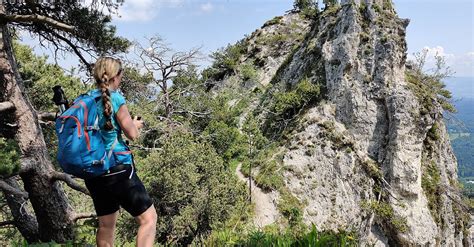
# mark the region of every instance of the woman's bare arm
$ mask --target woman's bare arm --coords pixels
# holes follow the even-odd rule
[[[132,119],[128,110],[128,108],[124,103],[119,109],[116,115],[117,121],[119,124],[124,133],[127,138],[133,141],[136,140],[139,136],[139,130],[143,125],[143,121],[139,120],[135,117],[136,118]]]

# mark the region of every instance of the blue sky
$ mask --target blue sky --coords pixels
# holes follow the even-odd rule
[[[261,26],[266,21],[278,15],[282,15],[292,8],[293,0],[154,0],[126,0],[119,10],[120,18],[116,17],[113,22],[116,26],[118,34],[127,38],[141,42],[145,42],[145,37],[159,35],[167,41],[175,50],[182,51],[201,46],[203,53],[207,55],[219,48],[237,41]],[[410,54],[426,47],[429,51],[428,66],[433,63],[433,55],[437,53],[446,57],[447,62],[456,72],[455,76],[466,77],[474,77],[474,7],[473,0],[395,0],[394,4],[400,17],[411,19],[407,34],[408,50]],[[67,67],[78,63],[72,56],[59,61],[62,66]],[[36,48],[37,53],[48,53],[50,52]],[[26,42],[30,44],[35,44],[34,40]],[[202,65],[210,62],[202,61]]]

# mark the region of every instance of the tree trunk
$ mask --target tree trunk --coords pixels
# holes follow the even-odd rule
[[[18,130],[15,137],[21,149],[22,156],[37,162],[26,171],[20,174],[23,181],[25,190],[29,193],[29,198],[34,210],[38,224],[39,236],[40,240],[44,242],[56,241],[57,242],[62,242],[73,239],[74,235],[72,218],[73,212],[69,205],[64,193],[58,182],[52,182],[50,175],[54,168],[49,157],[37,116],[32,106],[24,93],[23,84],[18,72],[13,54],[11,43],[11,36],[6,25],[0,22],[0,88],[4,89],[0,96],[1,101],[9,101],[13,103],[15,107],[15,115]],[[4,12],[4,7],[0,5],[0,14]]]

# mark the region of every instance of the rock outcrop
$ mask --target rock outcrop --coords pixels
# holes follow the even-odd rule
[[[252,56],[266,61],[259,71],[261,86],[265,91],[264,96],[254,98],[253,110],[262,119],[268,119],[270,112],[259,109],[272,104],[272,95],[295,86],[304,79],[320,86],[323,97],[316,103],[304,105],[307,109],[296,115],[300,120],[287,141],[285,154],[281,165],[284,169],[283,177],[287,189],[304,204],[303,217],[305,224],[314,223],[320,229],[337,231],[342,229],[357,232],[360,237],[361,244],[374,244],[378,246],[467,246],[471,244],[467,231],[457,184],[457,164],[443,120],[443,110],[440,104],[434,101],[428,111],[406,78],[406,48],[405,33],[409,20],[397,16],[390,0],[344,0],[338,5],[329,7],[313,19],[309,29],[299,28],[297,34],[306,31],[300,43],[287,42],[280,57],[272,55],[258,57],[262,54],[273,54],[269,47],[260,47],[256,41],[259,35],[270,35],[268,27],[255,32],[248,40],[250,55],[242,55],[242,61]],[[292,13],[282,18],[290,26],[289,22],[297,20]],[[428,190],[426,186],[435,183],[436,191]]]

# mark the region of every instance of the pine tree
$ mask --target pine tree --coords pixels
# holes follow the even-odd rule
[[[59,2],[24,0],[26,1],[4,1],[0,6],[0,30],[2,37],[0,41],[0,96],[0,112],[3,120],[0,124],[0,137],[15,141],[19,148],[20,169],[9,177],[0,178],[0,189],[4,194],[8,194],[9,206],[14,218],[12,224],[18,229],[28,242],[40,241],[45,242],[63,242],[74,239],[74,225],[78,215],[69,205],[67,198],[58,181],[63,181],[69,186],[84,193],[88,193],[86,189],[80,186],[69,176],[56,170],[52,164],[38,119],[38,115],[24,91],[24,83],[21,78],[12,47],[12,37],[15,30],[19,29],[29,32],[35,37],[39,37],[42,43],[48,43],[58,51],[70,52],[78,56],[85,68],[89,70],[92,66],[85,53],[96,56],[124,51],[129,45],[128,41],[115,35],[115,27],[110,25],[111,17],[103,13],[98,1],[93,1],[90,6],[85,6],[79,1],[66,0]],[[30,202],[35,214],[27,214],[25,210],[20,210],[26,202]],[[118,5],[105,0],[105,6],[111,11],[115,11]],[[13,178],[17,176],[22,179],[23,189]],[[14,212],[21,212],[15,216]]]
[[[317,4],[317,2],[313,0],[295,0],[293,6],[294,9],[298,11],[301,11],[313,8],[316,8]]]

